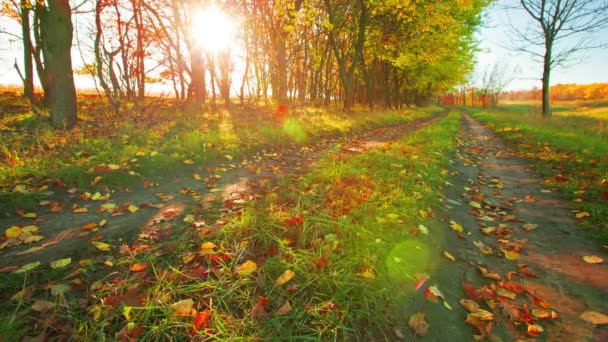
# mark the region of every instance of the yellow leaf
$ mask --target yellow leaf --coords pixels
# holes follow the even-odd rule
[[[104,265],[108,266],[109,267],[113,267],[114,265],[115,264],[111,261],[109,260],[105,260],[107,261],[104,261]]]
[[[78,207],[73,210],[74,213],[88,213],[88,208],[84,207]]]
[[[375,276],[372,269],[368,267],[363,267],[360,272],[359,275],[360,276],[367,279],[371,279],[375,278]]]
[[[603,263],[604,259],[594,255],[590,256],[583,256],[583,260],[588,263],[594,264],[598,264]]]
[[[593,324],[599,325],[608,324],[608,316],[604,314],[593,311],[584,311],[580,316],[580,318],[584,320]]]
[[[488,236],[492,234],[496,229],[496,227],[492,227],[494,226],[490,227],[480,228],[483,234]]]
[[[71,258],[67,257],[69,258],[60,259],[50,262],[50,267],[54,269],[56,269],[63,268],[67,266],[72,262]]]
[[[238,266],[235,268],[235,272],[240,276],[244,276],[249,275],[256,271],[257,267],[257,265],[254,261],[250,260],[249,260]]]
[[[472,208],[480,209],[482,208],[480,203],[474,201],[470,201],[469,204]]]
[[[385,218],[380,217],[376,217],[376,221],[379,223],[383,223],[387,221]]]
[[[193,312],[193,308],[194,302],[192,299],[186,299],[177,302],[170,305],[170,307],[173,311],[173,314],[177,316],[191,316]]]
[[[37,242],[45,238],[41,235],[30,235],[24,238],[23,237],[25,235],[23,235],[18,238],[22,239],[23,238],[23,243],[29,244]]]
[[[91,242],[98,250],[103,251],[111,251],[109,250],[113,247],[112,246],[106,243],[98,241],[95,241]]]
[[[428,219],[430,217],[430,213],[428,211],[424,210],[420,209],[422,210],[419,210],[419,213],[422,218]]]
[[[23,217],[26,218],[36,218],[37,216],[37,214],[32,212],[28,213],[25,214],[21,216]]]
[[[580,212],[575,215],[576,217],[576,218],[580,219],[591,216],[590,213],[583,211],[584,212]]]
[[[451,228],[455,231],[460,233],[463,232],[463,227],[459,224],[452,220],[449,223]]]
[[[119,170],[120,168],[120,166],[115,164],[108,164],[107,167],[111,170]]]
[[[233,160],[233,156],[227,154],[226,156],[225,154],[225,158],[229,161],[232,161]]]
[[[449,310],[453,310],[453,309],[449,304],[449,303],[444,300],[443,303],[444,307]]]
[[[474,241],[473,243],[483,254],[488,255],[492,254],[494,253],[491,247],[488,246],[483,243],[484,242],[478,241]]]
[[[506,250],[501,248],[502,251],[505,255],[506,259],[511,260],[519,260],[520,258],[520,256],[518,252],[513,250]]]
[[[202,178],[198,172],[194,172],[196,173],[193,173],[193,179],[196,180],[201,181],[202,179]]]
[[[521,227],[524,229],[528,231],[532,231],[536,229],[539,226],[536,224],[525,224]]]
[[[34,269],[40,266],[41,262],[37,261],[35,262],[29,263],[24,265],[18,270],[13,273],[23,273]]]
[[[194,161],[190,159],[187,159],[182,162],[185,164],[190,165],[194,164]]]
[[[196,253],[190,253],[182,257],[182,262],[186,264],[191,262],[197,255]]]
[[[23,232],[35,232],[39,230],[40,228],[34,225],[26,225],[28,226],[24,226],[22,229]]]
[[[133,213],[137,212],[140,208],[138,206],[131,204],[127,208],[129,212]]]
[[[91,200],[98,200],[103,196],[98,192],[96,192],[96,193],[92,195]]]
[[[295,276],[295,272],[294,272],[290,270],[286,270],[281,276],[276,279],[275,284],[279,286],[283,285],[288,282]]]
[[[201,250],[199,254],[200,255],[216,254],[214,250],[217,246],[212,242],[204,242],[201,246]]]
[[[456,262],[456,260],[449,252],[445,251],[444,250],[443,255],[444,257],[454,262]]]
[[[22,228],[21,228],[17,226],[13,226],[5,230],[5,236],[8,238],[14,238],[22,234],[23,232]]]
[[[395,219],[399,218],[399,215],[394,213],[389,213],[391,214],[387,214],[387,217],[391,219]]]
[[[106,225],[107,224],[107,220],[106,219],[102,219],[98,224],[99,227],[102,227]]]

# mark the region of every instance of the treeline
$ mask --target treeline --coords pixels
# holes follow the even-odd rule
[[[608,99],[608,83],[593,83],[591,84],[558,84],[550,87],[551,101],[557,101],[580,100],[589,100]],[[534,88],[529,90],[522,90],[505,92],[500,95],[501,100],[513,101],[536,100],[540,100],[541,96],[541,88]]]
[[[79,41],[79,49],[85,60],[85,71],[92,75],[118,114],[127,102],[138,104],[143,102],[150,83],[162,80],[170,84],[173,94],[178,101],[215,104],[218,97],[228,104],[236,98],[242,103],[273,99],[279,103],[294,101],[309,101],[321,104],[339,99],[347,111],[356,103],[393,107],[420,102],[462,83],[472,68],[475,48],[473,34],[480,21],[481,10],[488,4],[488,0],[426,0],[418,1],[384,0],[256,0],[231,1],[153,0],[100,0],[79,2],[78,7],[70,3],[71,14],[62,13],[68,0],[41,1],[29,0],[2,0],[4,15],[17,20],[22,26],[21,35],[24,49],[23,66],[26,71],[23,77],[26,94],[32,89],[32,58],[41,82],[46,93],[58,88],[47,84],[53,77],[44,72],[46,59],[39,54],[48,44],[44,41],[71,38],[71,25],[60,24],[67,20],[85,24],[89,39]],[[204,50],[199,45],[200,33],[192,30],[193,23],[200,19],[196,14],[212,4],[241,22],[235,32],[244,52],[238,56],[230,49]],[[241,76],[232,77],[236,62],[244,66]],[[60,14],[59,19],[48,20],[49,15]]]

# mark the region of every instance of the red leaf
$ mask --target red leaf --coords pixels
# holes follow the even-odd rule
[[[208,328],[209,322],[211,315],[211,311],[209,310],[204,310],[206,311],[198,312],[194,319],[193,324],[192,333],[195,333],[203,329],[204,329]]]
[[[285,225],[286,225],[289,227],[298,226],[302,224],[304,220],[304,216],[300,215],[300,216],[293,217],[284,221]]]
[[[321,269],[323,268],[331,262],[326,258],[324,257],[320,257],[317,261],[316,263],[316,267],[319,269]]]
[[[482,300],[482,296],[478,291],[476,287],[471,285],[465,284],[463,282],[462,286],[464,293],[472,300],[476,302],[481,302]]]

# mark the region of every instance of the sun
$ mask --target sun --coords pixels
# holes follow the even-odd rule
[[[201,48],[209,52],[215,52],[219,50],[230,48],[234,42],[237,22],[224,12],[215,7],[210,7],[200,11],[194,15],[191,25],[192,33]]]

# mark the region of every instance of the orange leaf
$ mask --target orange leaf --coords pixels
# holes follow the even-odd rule
[[[131,266],[130,269],[131,272],[140,272],[145,270],[149,265],[149,263],[145,262],[147,263],[136,263]]]
[[[290,226],[288,227],[298,226],[302,224],[304,220],[304,216],[300,215],[300,216],[293,217],[284,221],[285,225]]]
[[[295,272],[294,272],[290,270],[286,270],[280,277],[276,279],[275,284],[279,286],[280,286],[288,282],[295,276]]]

